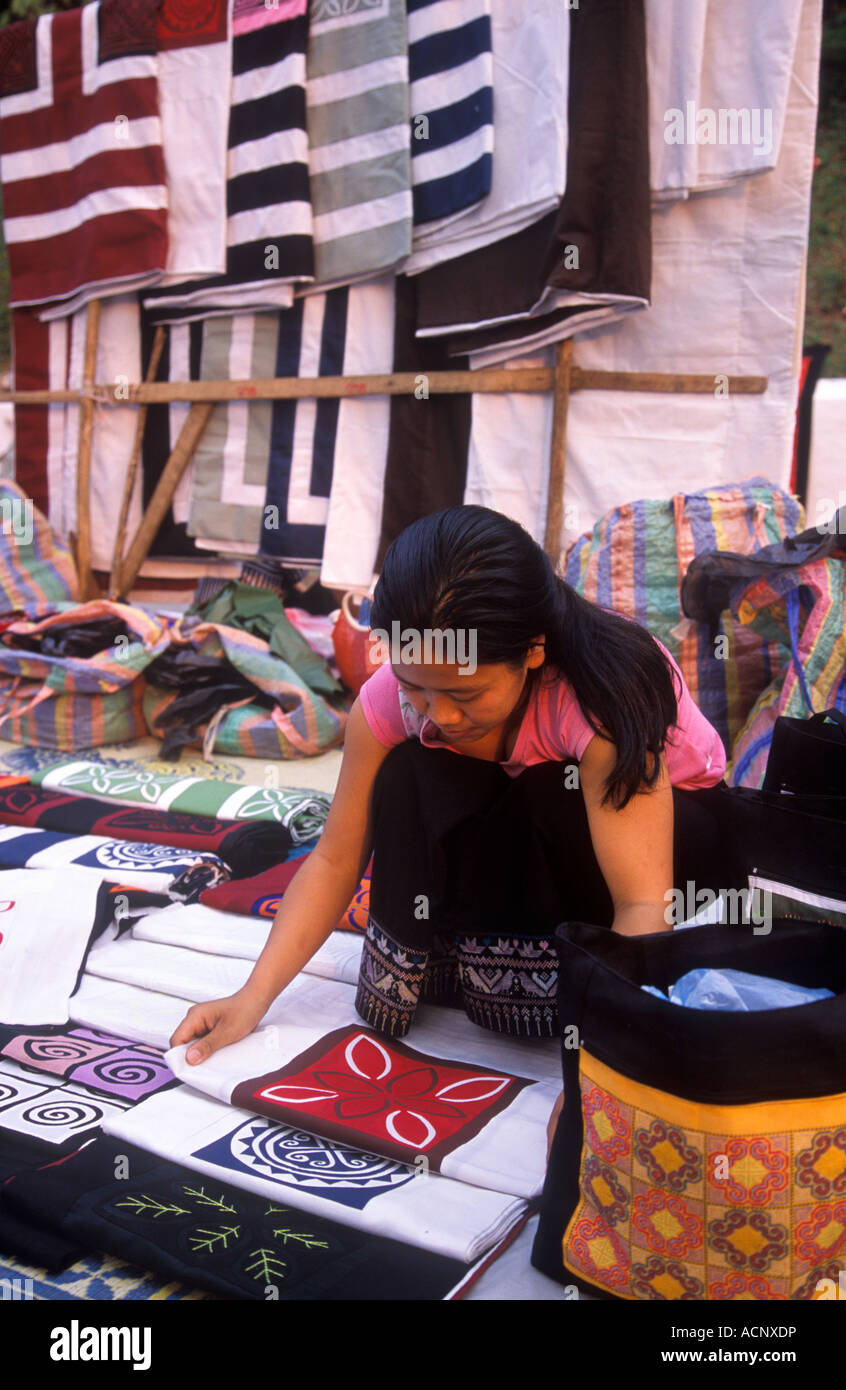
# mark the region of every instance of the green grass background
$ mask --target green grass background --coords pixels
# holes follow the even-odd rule
[[[819,163],[814,176],[810,224],[805,332],[804,341],[830,344],[831,350],[825,363],[825,376],[846,376],[846,0],[824,0],[824,24],[820,79],[820,101],[816,151]],[[19,19],[76,7],[78,0],[10,0],[0,8],[0,26]],[[0,232],[0,369],[7,369],[11,357],[8,300],[8,264]]]

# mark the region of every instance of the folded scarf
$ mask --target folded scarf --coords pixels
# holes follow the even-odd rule
[[[189,1168],[155,1156],[134,1145],[103,1136],[57,1169],[28,1174],[16,1183],[5,1204],[20,1223],[22,1244],[28,1236],[34,1260],[49,1232],[89,1249],[105,1250],[168,1281],[180,1280],[192,1287],[206,1289],[223,1298],[265,1300],[271,1287],[275,1298],[286,1300],[442,1300],[469,1274],[465,1263],[378,1235],[356,1232],[320,1215],[308,1215],[224,1182],[207,1183]],[[126,1162],[131,1178],[115,1184],[117,1160]]]
[[[244,877],[279,864],[294,844],[289,830],[275,822],[237,824],[212,818],[140,806],[111,810],[95,798],[48,791],[33,785],[20,785],[6,790],[0,789],[0,825],[25,826],[76,835],[91,834],[121,840],[142,841],[211,853],[222,859],[236,877]]]
[[[184,850],[165,845],[112,839],[93,835],[64,835],[46,830],[7,827],[0,829],[0,868],[52,870],[73,866],[99,884],[104,881],[153,891],[170,889],[176,880],[180,881],[179,895],[192,901],[210,881],[217,882],[229,876],[229,869],[217,856],[200,851]],[[64,903],[66,896],[61,890],[56,901]]]
[[[239,786],[209,778],[162,774],[135,764],[107,768],[95,762],[74,760],[36,771],[30,779],[35,785],[122,805],[178,811],[193,815],[212,816],[222,820],[276,820],[288,830],[294,843],[299,845],[317,837],[323,829],[332,797],[322,792],[295,788],[285,789]]]

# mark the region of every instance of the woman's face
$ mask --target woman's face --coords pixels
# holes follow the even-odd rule
[[[444,741],[458,745],[479,740],[501,728],[516,708],[524,689],[528,671],[543,664],[544,646],[539,644],[532,647],[518,668],[502,663],[477,665],[471,674],[467,667],[454,663],[419,663],[393,662],[392,667],[402,689],[414,708],[431,721]]]

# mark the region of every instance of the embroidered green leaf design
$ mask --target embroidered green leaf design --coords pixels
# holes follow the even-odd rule
[[[255,1280],[262,1279],[265,1283],[269,1283],[276,1279],[284,1278],[284,1272],[287,1265],[271,1250],[262,1248],[249,1253],[254,1258],[253,1263],[246,1265],[246,1273],[252,1273]]]
[[[275,1213],[281,1213],[290,1209],[270,1203],[264,1214],[266,1216]]]
[[[286,1228],[274,1229],[273,1235],[281,1238],[285,1245],[290,1240],[299,1242],[307,1248],[320,1248],[329,1249],[328,1242],[320,1240],[309,1234],[301,1233],[295,1233]]]
[[[195,1253],[202,1251],[213,1252],[221,1241],[223,1242],[223,1249],[227,1249],[230,1238],[237,1238],[240,1231],[240,1226],[223,1226],[217,1231],[199,1228],[189,1236],[189,1240]]]
[[[177,1206],[164,1203],[145,1194],[139,1197],[133,1197],[115,1204],[120,1207],[128,1207],[134,1209],[138,1215],[146,1214],[154,1219],[162,1215],[191,1215],[190,1211]]]
[[[237,1210],[234,1206],[227,1204],[222,1196],[218,1198],[214,1198],[206,1194],[204,1188],[194,1189],[187,1187],[183,1187],[183,1191],[189,1196],[196,1198],[201,1205],[207,1205],[232,1214],[236,1214]]]

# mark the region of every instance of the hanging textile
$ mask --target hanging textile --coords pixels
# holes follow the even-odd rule
[[[462,1182],[528,1199],[538,1194],[544,1178],[546,1125],[560,1088],[554,1083],[533,1082],[490,1066],[483,1068],[445,1057],[440,1051],[421,1052],[352,1024],[332,1028],[333,1018],[327,1010],[316,1027],[275,1025],[271,1031],[261,1029],[192,1067],[185,1060],[185,1046],[172,1049],[167,1058],[176,1075],[205,1094],[280,1123],[304,1127],[316,1137],[367,1148],[371,1152],[408,1164],[425,1154],[430,1171]]]
[[[143,299],[152,321],[161,322],[224,314],[291,306],[294,283],[312,279],[312,217],[308,181],[308,150],[305,126],[305,55],[308,26],[305,0],[295,5],[256,7],[248,0],[235,0],[232,15],[232,65],[226,190],[227,240],[225,274],[163,287]]]
[[[223,860],[237,878],[254,873],[260,864],[270,867],[277,865],[294,845],[290,833],[276,822],[235,823],[140,806],[112,810],[96,799],[47,791],[30,785],[0,790],[0,826],[12,825],[77,835],[88,834],[120,840],[144,841],[178,848],[208,852]]]
[[[62,1024],[68,1022],[68,1001],[73,992],[94,933],[104,927],[111,912],[106,895],[100,895],[100,879],[73,868],[36,873],[22,870],[3,872],[0,881],[0,1024]]]
[[[409,84],[412,135],[411,166],[414,225],[442,218],[476,206],[490,191],[494,140],[490,0],[408,0]]]
[[[90,300],[157,282],[167,259],[167,193],[161,138],[157,77],[156,0],[136,0],[127,25],[124,0],[99,0],[80,9],[8,26],[0,41],[0,174],[3,186],[4,235],[9,254],[12,305],[48,304],[47,317],[61,317]]]
[[[137,423],[137,406],[118,403],[95,407],[95,420],[91,447],[89,501],[91,562],[95,569],[110,571],[122,497],[123,474],[132,453]],[[101,304],[94,378],[96,382],[129,383],[141,379],[140,326],[137,295],[116,295]],[[49,520],[59,535],[68,536],[77,532],[77,477],[80,419],[80,405],[72,402],[64,407],[65,417],[58,467],[48,468]],[[60,389],[82,389],[88,308],[83,306],[71,316],[66,328],[68,356],[65,379],[55,382]],[[141,480],[138,476],[128,504],[127,532],[132,537],[142,518]]]
[[[381,500],[381,526],[374,568],[380,570],[388,547],[406,527],[421,516],[462,503],[466,484],[468,448],[471,422],[472,398],[469,394],[432,394],[422,404],[415,394],[390,397],[390,426]],[[417,339],[416,330],[420,319],[421,287],[429,276],[411,278],[400,275],[396,280],[393,372],[413,372],[418,383],[424,383],[430,371],[463,370],[470,364],[450,357],[443,342]]]
[[[0,827],[0,866],[7,868],[50,870],[74,866],[99,882],[106,881],[154,891],[165,891],[189,869],[200,875],[203,886],[229,878],[230,871],[222,860],[212,854],[194,850],[182,850],[167,845],[111,839],[96,835],[65,835],[50,831],[17,827]]]
[[[378,500],[381,496],[389,415],[388,397],[369,399],[315,399],[220,403],[215,409],[194,455],[188,532],[205,542],[230,543],[296,565],[319,565],[326,552],[323,582],[340,586],[366,568],[369,583],[378,537]],[[204,328],[202,371],[203,379],[257,379],[390,373],[393,365],[393,278],[310,296],[277,315],[243,315],[209,321]]]
[[[31,1069],[30,1079],[52,1085],[55,1078],[126,1103],[135,1103],[158,1091],[179,1084],[164,1060],[161,1051],[147,1045],[135,1044],[124,1038],[83,1028],[68,1026],[61,1028],[20,1030],[7,1028],[0,1029],[0,1069],[12,1061],[17,1067]],[[0,1110],[0,1129],[3,1114]]]
[[[168,192],[168,256],[162,286],[189,276],[222,273],[226,268],[226,171],[229,92],[232,75],[228,0],[164,0],[157,15],[158,79],[162,129],[162,142]]]
[[[342,9],[331,0],[312,0],[309,16],[307,110],[310,185],[314,214],[316,280],[323,285],[347,281],[393,268],[410,252],[412,213],[410,154],[407,20],[404,0],[347,0]]]
[[[557,207],[565,188],[567,125],[568,55],[570,12],[556,0],[541,0],[530,8],[515,7],[510,0],[491,0],[493,79],[493,105],[495,116],[496,148],[490,193],[475,208],[415,227],[413,251],[402,267],[412,275],[518,232]],[[526,131],[532,132],[530,153],[526,146]]]
[[[472,366],[494,365],[514,355],[611,321],[649,303],[651,271],[649,176],[649,116],[643,0],[600,0],[570,14],[568,147],[566,188],[557,211],[521,232],[421,276],[419,333],[423,336],[451,333],[450,350],[454,354],[472,353]]]
[[[49,512],[51,496],[61,492],[61,477],[67,409],[61,402],[48,405],[16,405],[14,411],[15,445],[15,478],[26,494],[46,517]],[[18,390],[62,390],[67,384],[68,323],[65,319],[42,324],[35,308],[14,308],[10,311],[14,384]]]
[[[582,369],[712,373],[721,396],[663,395],[659,411],[648,393],[625,391],[579,391],[571,394],[567,426],[567,455],[562,550],[625,496],[670,497],[671,493],[736,482],[738,459],[766,458],[769,481],[784,488],[788,481],[795,422],[795,320],[803,283],[815,129],[821,8],[817,0],[803,4],[779,161],[773,172],[740,182],[729,195],[690,199],[652,218],[652,282],[649,314],[629,314],[608,334],[586,334],[578,341],[577,362]],[[552,414],[550,395],[475,396],[465,502],[478,502],[509,513],[543,542]],[[722,374],[753,372],[768,376],[768,390],[757,397],[727,392]],[[520,365],[551,365],[552,353],[521,361]]]
[[[779,157],[802,7],[788,0],[737,6],[717,0],[646,0],[650,92],[653,109],[653,137],[650,142],[651,184],[655,201],[663,203],[730,186],[750,176],[772,170]],[[726,55],[745,55],[755,52],[755,63],[726,61]]]
[[[359,1233],[321,1216],[309,1215],[223,1182],[207,1183],[190,1169],[159,1158],[134,1145],[103,1136],[55,1170],[44,1170],[16,1182],[3,1204],[20,1220],[22,1256],[36,1259],[44,1239],[43,1228],[87,1249],[105,1250],[168,1281],[181,1280],[190,1287],[206,1289],[224,1299],[267,1300],[269,1289],[280,1300],[442,1300],[471,1273],[463,1262],[373,1234]],[[116,1185],[114,1175],[120,1158],[127,1162],[130,1179]]]
[[[467,1262],[473,1260],[497,1243],[525,1213],[524,1201],[430,1173],[421,1181],[416,1168],[312,1136],[299,1129],[276,1125],[186,1088],[153,1097],[139,1107],[107,1122],[105,1133],[181,1164],[215,1182],[229,1183],[266,1199],[314,1215]]]
[[[163,774],[132,763],[109,767],[86,761],[71,761],[34,772],[31,779],[34,785],[115,804],[181,812],[192,815],[214,816],[221,820],[270,820],[278,822],[288,830],[294,843],[301,844],[315,838],[322,830],[332,798],[325,793],[298,788],[283,789],[241,786],[209,778]]]

